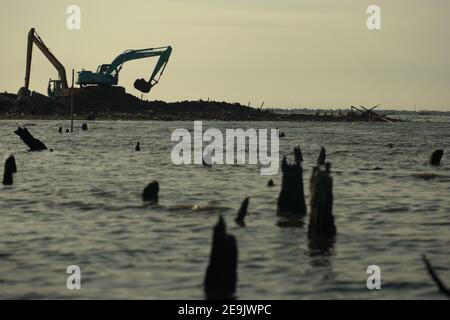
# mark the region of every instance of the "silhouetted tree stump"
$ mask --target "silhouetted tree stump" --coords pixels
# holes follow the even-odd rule
[[[326,155],[326,149],[323,147],[322,147],[318,158],[317,160],[317,164],[318,166],[325,165]]]
[[[3,185],[12,185],[13,183],[13,174],[17,172],[17,168],[14,156],[10,156],[5,162],[4,168]]]
[[[332,212],[333,202],[333,181],[330,175],[330,166],[328,162],[325,169],[323,166],[317,166],[313,168],[313,170],[310,182],[311,199],[310,204],[310,220],[308,230],[309,236],[334,236],[336,233],[336,229],[334,221],[334,217]]]
[[[440,162],[443,156],[444,152],[442,149],[436,149],[432,154],[429,161],[430,165],[434,165],[435,166],[440,165]]]
[[[157,203],[158,201],[159,187],[159,183],[156,181],[152,181],[143,191],[142,196],[142,200],[146,202],[152,202]]]
[[[237,244],[234,236],[230,235],[226,233],[226,224],[221,215],[214,229],[212,247],[209,264],[206,273],[204,281],[204,289],[207,300],[227,300],[234,299],[234,294],[236,290],[238,254]]]
[[[295,164],[288,164],[285,156],[282,162],[282,171],[283,175],[282,180],[282,187],[278,198],[277,211],[277,215],[288,215],[292,214],[297,215],[306,215],[307,211],[305,202],[303,182],[303,170],[301,164],[303,158],[300,147],[296,147],[294,150],[295,158]]]
[[[27,128],[21,128],[19,127],[14,133],[19,136],[24,143],[30,148],[30,151],[39,151],[46,150],[47,148],[44,143],[43,143],[39,140],[33,137]]]

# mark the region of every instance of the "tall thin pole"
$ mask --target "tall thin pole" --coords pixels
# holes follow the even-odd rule
[[[72,78],[71,95],[71,132],[73,132],[73,128],[74,114],[74,69],[72,69]]]

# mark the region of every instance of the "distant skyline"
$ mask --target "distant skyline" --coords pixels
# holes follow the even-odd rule
[[[99,64],[109,63],[124,50],[171,45],[173,49],[172,57],[160,82],[144,99],[172,101],[207,99],[241,103],[259,107],[264,100],[266,107],[285,108],[333,108],[365,105],[372,106],[379,104],[381,109],[430,110],[450,111],[450,18],[450,2],[443,0],[422,1],[418,0],[277,0],[131,0],[127,2],[114,0],[43,0],[37,1],[15,0],[2,0],[0,14],[2,49],[0,53],[0,90],[16,93],[24,83],[27,33],[33,26],[47,45],[65,67],[70,81],[71,70],[95,70]],[[143,77],[148,79],[157,59],[153,58],[125,63],[118,81],[131,94],[141,96],[133,86],[134,79]],[[46,94],[48,78],[57,79],[57,73],[36,47],[33,53],[30,89]],[[367,7],[373,4],[380,6],[382,30],[371,31],[366,28]],[[66,7],[77,4],[81,9],[81,30],[68,30]]]

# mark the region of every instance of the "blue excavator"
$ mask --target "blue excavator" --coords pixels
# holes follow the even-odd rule
[[[94,86],[114,86],[118,84],[118,77],[119,73],[122,68],[124,63],[128,61],[152,57],[159,57],[157,63],[149,80],[141,79],[137,79],[134,83],[134,87],[138,90],[144,93],[149,93],[152,87],[158,83],[160,78],[162,75],[169,60],[172,50],[170,46],[153,48],[135,50],[127,50],[118,56],[109,64],[103,64],[98,67],[96,72],[86,71],[85,70],[78,72],[78,78],[76,82],[81,87],[96,85]]]

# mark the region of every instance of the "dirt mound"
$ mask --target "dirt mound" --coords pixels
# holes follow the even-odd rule
[[[64,104],[58,101],[49,98],[37,92],[33,91],[30,96],[19,96],[15,94],[5,93],[0,93],[0,112],[7,114],[14,114],[47,115],[63,115],[67,113]]]
[[[92,119],[113,119],[154,120],[206,120],[259,121],[327,121],[334,122],[381,121],[394,122],[400,120],[377,116],[371,116],[370,112],[362,113],[353,113],[345,115],[337,114],[289,114],[275,113],[270,109],[256,109],[236,103],[232,103],[213,101],[183,101],[170,103],[162,101],[145,101],[126,93],[123,87],[88,87],[76,89],[74,93],[74,114],[78,117]],[[10,118],[31,116],[49,118],[60,118],[69,116],[71,108],[71,96],[67,96],[56,98],[50,98],[33,91],[30,97],[5,93],[0,95],[0,114]]]

